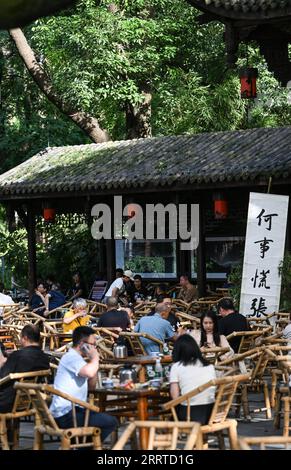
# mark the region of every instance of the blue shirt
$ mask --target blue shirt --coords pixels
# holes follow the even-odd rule
[[[60,307],[66,303],[66,299],[63,293],[59,291],[54,290],[50,290],[48,294],[49,294],[49,311],[50,311],[56,308]]]
[[[170,323],[166,320],[161,317],[158,313],[153,314],[155,315],[142,317],[138,322],[134,330],[136,332],[145,333],[149,334],[154,337],[163,342],[167,339],[173,337],[174,333]],[[160,349],[158,344],[146,338],[139,338],[144,346],[148,355],[151,352],[159,352]]]
[[[54,383],[54,388],[81,400],[87,401],[88,387],[88,378],[79,376],[79,372],[86,363],[82,356],[72,348],[61,358]],[[70,412],[72,408],[71,402],[61,397],[54,395],[50,408],[53,417],[58,418]]]

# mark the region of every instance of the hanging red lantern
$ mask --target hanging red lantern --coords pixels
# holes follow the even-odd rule
[[[228,202],[225,198],[221,193],[216,193],[214,196],[214,215],[215,219],[223,219],[227,218],[228,214]]]
[[[55,222],[55,218],[56,212],[54,208],[50,207],[47,207],[43,209],[43,215],[45,223],[53,223]]]
[[[257,97],[256,82],[258,75],[258,69],[256,68],[242,68],[239,73],[241,85],[241,98],[244,99],[253,99]]]

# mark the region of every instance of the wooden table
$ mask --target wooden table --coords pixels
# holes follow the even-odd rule
[[[147,421],[149,417],[149,404],[151,399],[155,399],[164,397],[166,401],[169,400],[169,392],[167,388],[161,389],[124,390],[116,388],[110,389],[98,388],[93,392],[94,398],[98,398],[98,405],[100,409],[100,412],[105,412],[108,407],[116,405],[117,409],[112,413],[118,416],[127,416],[136,418],[138,420]],[[146,449],[148,440],[148,429],[144,428],[141,428],[139,437],[140,447],[142,449]],[[108,400],[108,396],[117,397],[110,400]],[[123,406],[124,408],[119,410],[118,411],[118,406]],[[153,412],[152,416],[156,415]]]
[[[151,356],[130,356],[126,358],[107,358],[101,361],[107,364],[120,364],[137,365],[141,366],[138,373],[139,383],[143,383],[146,382],[146,365],[156,365],[156,358]],[[161,356],[161,364],[172,364],[172,355]]]

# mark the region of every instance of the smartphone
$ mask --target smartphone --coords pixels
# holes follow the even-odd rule
[[[80,348],[81,350],[84,354],[88,354],[90,350],[90,345],[85,343],[83,343]]]

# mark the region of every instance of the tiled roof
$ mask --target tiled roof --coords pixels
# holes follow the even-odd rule
[[[146,187],[150,188],[175,184],[179,185],[216,183],[217,185],[235,181],[252,181],[259,177],[287,178],[291,173],[291,127],[265,128],[226,132],[207,133],[192,135],[172,136],[84,145],[49,148],[0,176],[0,197],[5,200],[5,195],[22,194],[27,196],[53,192],[70,192],[77,191],[84,192]]]

